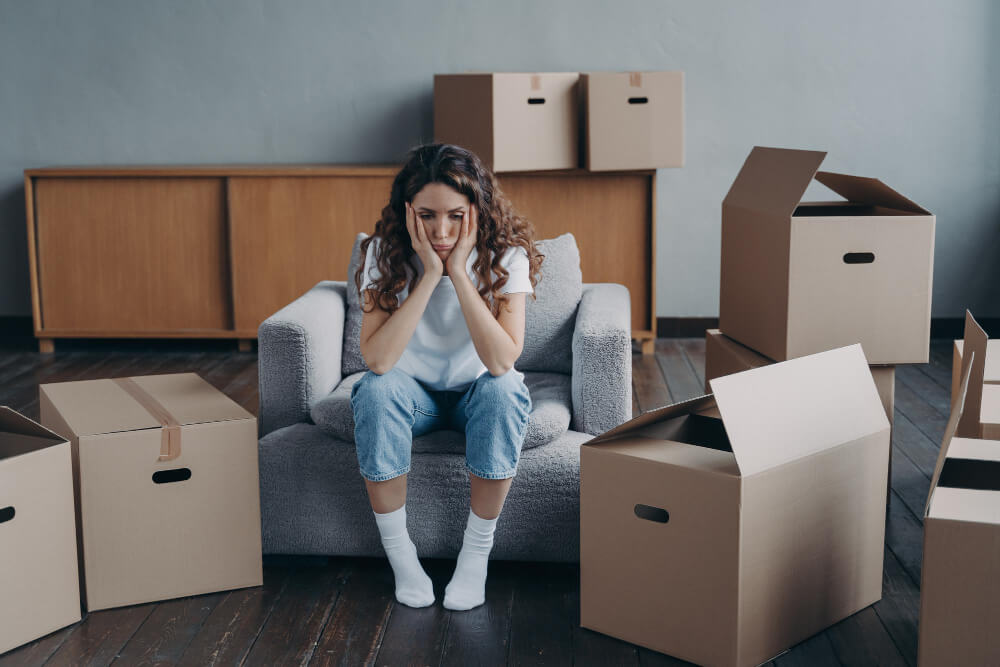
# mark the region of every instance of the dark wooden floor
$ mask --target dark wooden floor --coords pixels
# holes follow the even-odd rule
[[[394,603],[391,572],[385,559],[265,557],[264,587],[159,602],[87,614],[83,621],[0,657],[0,665],[220,664],[539,665],[674,665],[686,663],[580,628],[578,565],[494,562],[490,564],[486,605],[468,612],[448,612],[439,603],[455,563],[442,560],[425,561],[439,600],[432,608],[413,609]],[[922,538],[921,513],[949,408],[950,342],[932,343],[931,364],[897,368],[891,500],[885,554],[884,596],[882,601],[799,645],[770,664],[780,665],[915,665]],[[33,418],[38,418],[37,387],[39,383],[118,376],[195,371],[254,413],[258,410],[256,353],[238,353],[233,342],[61,342],[54,356],[43,357],[27,342],[0,344],[0,401]],[[635,413],[702,393],[704,360],[703,340],[659,339],[655,356],[633,358]]]

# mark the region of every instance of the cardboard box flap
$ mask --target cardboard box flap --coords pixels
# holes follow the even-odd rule
[[[44,392],[58,409],[63,418],[76,436],[85,436],[161,427],[160,421],[113,379],[99,379],[40,385],[40,391]],[[193,372],[158,376],[138,376],[131,379],[160,403],[180,425],[248,418],[253,416]]]
[[[66,439],[56,434],[43,426],[19,413],[8,406],[0,406],[0,433],[7,433],[28,436],[46,438],[61,442]]]
[[[98,379],[44,384],[39,386],[39,391],[47,397],[58,411],[72,432],[63,435],[81,437],[123,431],[159,428],[160,422],[111,379]]]
[[[710,395],[698,397],[685,401],[651,410],[637,417],[594,438],[583,444],[588,445],[601,444],[620,436],[629,434],[650,424],[686,414],[692,414],[709,410],[715,406],[714,398]]]
[[[986,353],[989,337],[967,309],[964,333],[963,373],[967,366],[970,370],[966,395],[959,409],[961,416],[955,433],[958,437],[971,438],[980,438],[981,414]]]
[[[888,208],[928,215],[929,212],[875,178],[861,177],[822,171],[816,174],[815,179],[822,184],[849,201],[882,206]]]
[[[742,475],[749,476],[858,439],[890,427],[860,343],[850,346],[713,379],[710,383]]]
[[[973,340],[978,349],[968,345],[963,359],[961,380],[951,406],[951,410],[942,439],[938,458],[931,479],[927,498],[925,504],[925,518],[930,510],[933,497],[945,463],[951,443],[958,432],[966,407],[967,394],[972,380],[973,370],[976,360],[980,355],[985,356],[985,342],[979,344],[980,339],[985,340],[985,333],[967,310],[966,314],[965,331],[966,341]],[[978,417],[975,422],[978,431]]]
[[[750,210],[764,211],[776,215],[790,218],[816,173],[825,156],[826,152],[760,147],[754,147],[740,171],[724,200],[723,206],[734,206]]]
[[[946,459],[936,483],[932,501],[926,509],[925,518],[1000,524],[1000,442],[955,437],[950,441]]]
[[[183,373],[179,374],[157,375],[133,377],[132,380],[156,399],[181,425],[254,418],[251,414],[219,390],[195,373]]]

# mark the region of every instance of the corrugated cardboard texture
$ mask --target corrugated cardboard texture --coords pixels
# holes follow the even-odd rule
[[[161,428],[121,429],[110,411],[101,418],[108,432],[84,435],[72,434],[76,486],[79,499],[79,538],[83,563],[83,591],[88,609],[93,610],[262,584],[256,419],[221,393],[192,373],[132,378],[184,423],[181,427],[181,454],[175,460],[159,461]],[[80,387],[40,386],[42,418],[57,430],[71,428],[63,416],[107,409],[101,402],[116,392],[101,393],[104,386],[118,387],[109,380],[96,391],[80,393]]]
[[[816,172],[825,153],[754,147],[723,203],[720,303],[720,329],[739,342],[774,360],[783,360],[860,342],[870,364],[926,363],[928,357],[935,218],[921,208],[875,179]],[[850,202],[799,203],[813,176],[854,199]]]
[[[586,168],[592,171],[682,167],[684,163],[684,74],[679,71],[633,73],[623,72],[598,72],[581,74],[581,99],[583,107],[584,139]]]
[[[484,73],[435,75],[435,141],[457,144],[473,151],[496,172],[565,169],[576,168],[578,160],[578,110],[577,91],[578,73]]]
[[[81,610],[79,593],[70,446],[66,441],[8,408],[0,408],[0,511],[9,508],[0,528],[0,654],[80,620]]]

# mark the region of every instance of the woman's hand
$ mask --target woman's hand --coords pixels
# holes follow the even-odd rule
[[[415,213],[410,203],[406,201],[406,225],[410,238],[412,246],[422,262],[425,270],[425,276],[435,277],[439,279],[443,274],[445,266],[428,240],[422,223],[416,219]]]
[[[459,238],[447,259],[448,274],[453,278],[457,275],[465,275],[467,262],[472,250],[476,245],[478,233],[478,213],[475,205],[470,203],[468,210],[463,217],[462,226]]]

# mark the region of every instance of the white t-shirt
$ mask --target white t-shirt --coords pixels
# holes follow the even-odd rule
[[[434,390],[462,391],[487,370],[475,350],[453,282],[449,276],[442,276],[434,290],[409,342],[395,366]],[[507,250],[500,263],[509,272],[508,281],[501,289],[501,293],[533,293],[529,275],[530,268],[526,250],[515,246]],[[377,236],[368,247],[365,259],[365,269],[362,280],[362,294],[380,275],[374,257],[380,240]],[[478,253],[474,247],[466,264],[466,271],[478,289],[480,283],[472,268]],[[415,253],[411,260],[411,267],[419,277],[424,273],[423,263]],[[403,304],[409,293],[407,284],[397,296],[399,305]]]

